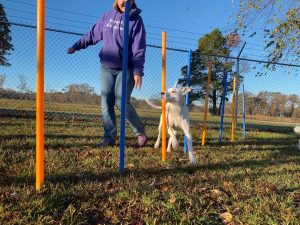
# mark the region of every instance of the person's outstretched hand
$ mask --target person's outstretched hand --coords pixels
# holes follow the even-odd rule
[[[142,83],[142,76],[138,75],[134,75],[135,87],[136,88],[139,90],[141,89]]]
[[[75,53],[75,49],[72,47],[70,47],[67,52],[67,54],[71,54]]]

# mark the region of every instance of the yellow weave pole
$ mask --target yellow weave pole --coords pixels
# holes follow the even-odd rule
[[[44,180],[44,53],[45,31],[45,0],[37,0],[37,59],[37,68],[36,91],[36,190],[40,190],[43,184]]]
[[[162,82],[162,93],[164,94],[162,98],[162,161],[165,161],[166,159],[166,147],[167,143],[166,126],[166,84],[166,32],[162,32]]]
[[[211,73],[211,68],[212,66],[210,61],[208,64],[208,76],[206,86],[206,94],[205,98],[204,113],[203,131],[202,134],[202,145],[205,145],[206,138],[207,126],[207,122],[208,106],[209,95],[210,89]]]
[[[231,140],[232,144],[234,142],[235,132],[235,100],[236,96],[235,98],[236,94],[236,76],[234,76],[233,85],[233,90],[232,105],[232,119],[231,134]]]

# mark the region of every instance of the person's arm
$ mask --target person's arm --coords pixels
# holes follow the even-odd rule
[[[103,37],[103,31],[102,27],[103,21],[103,17],[91,28],[92,29],[88,32],[78,41],[70,48],[68,50],[68,54],[71,54],[78,50],[87,48],[88,46],[97,44]]]
[[[138,75],[142,77],[144,74],[145,52],[146,54],[146,34],[145,29],[142,18],[140,17],[137,22],[133,28],[132,43],[133,63],[133,73],[134,75]]]

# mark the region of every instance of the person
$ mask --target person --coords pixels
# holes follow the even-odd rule
[[[112,146],[116,144],[117,129],[116,124],[116,119],[114,107],[116,105],[120,110],[121,106],[122,86],[122,63],[124,30],[125,4],[125,0],[115,0],[113,4],[113,9],[105,13],[91,29],[88,33],[87,33],[68,50],[67,54],[72,54],[76,51],[87,48],[88,46],[97,44],[100,41],[102,41],[102,48],[99,55],[101,65],[100,74],[101,96],[101,103],[104,131],[104,136],[103,141],[97,144],[100,147]],[[141,11],[137,6],[134,0],[130,0],[130,6],[129,29],[128,52],[127,85],[126,114],[126,119],[131,126],[136,136],[139,147],[145,146],[147,141],[147,137],[145,133],[145,128],[135,109],[130,101],[131,95],[134,88],[141,89],[144,72],[144,68],[146,47],[146,33],[142,18],[140,15]]]

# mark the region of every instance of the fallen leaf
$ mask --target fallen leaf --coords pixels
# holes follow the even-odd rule
[[[202,193],[207,191],[207,188],[205,187],[196,187],[192,190],[194,191]]]
[[[277,192],[278,191],[278,187],[276,185],[272,184],[268,186],[268,189],[272,192]]]
[[[176,198],[175,195],[172,195],[169,200],[170,203],[173,204],[176,202]]]
[[[217,189],[214,189],[211,191],[214,195],[219,196],[223,193]]]
[[[228,181],[230,182],[224,181],[223,183],[224,187],[230,188],[234,186],[232,182]]]
[[[166,186],[162,186],[160,189],[165,192],[166,191],[168,191],[170,189]]]
[[[220,217],[224,223],[230,223],[233,219],[233,215],[231,213],[227,212],[220,214]]]
[[[127,168],[131,169],[135,167],[136,166],[132,163],[131,163],[127,165]]]

